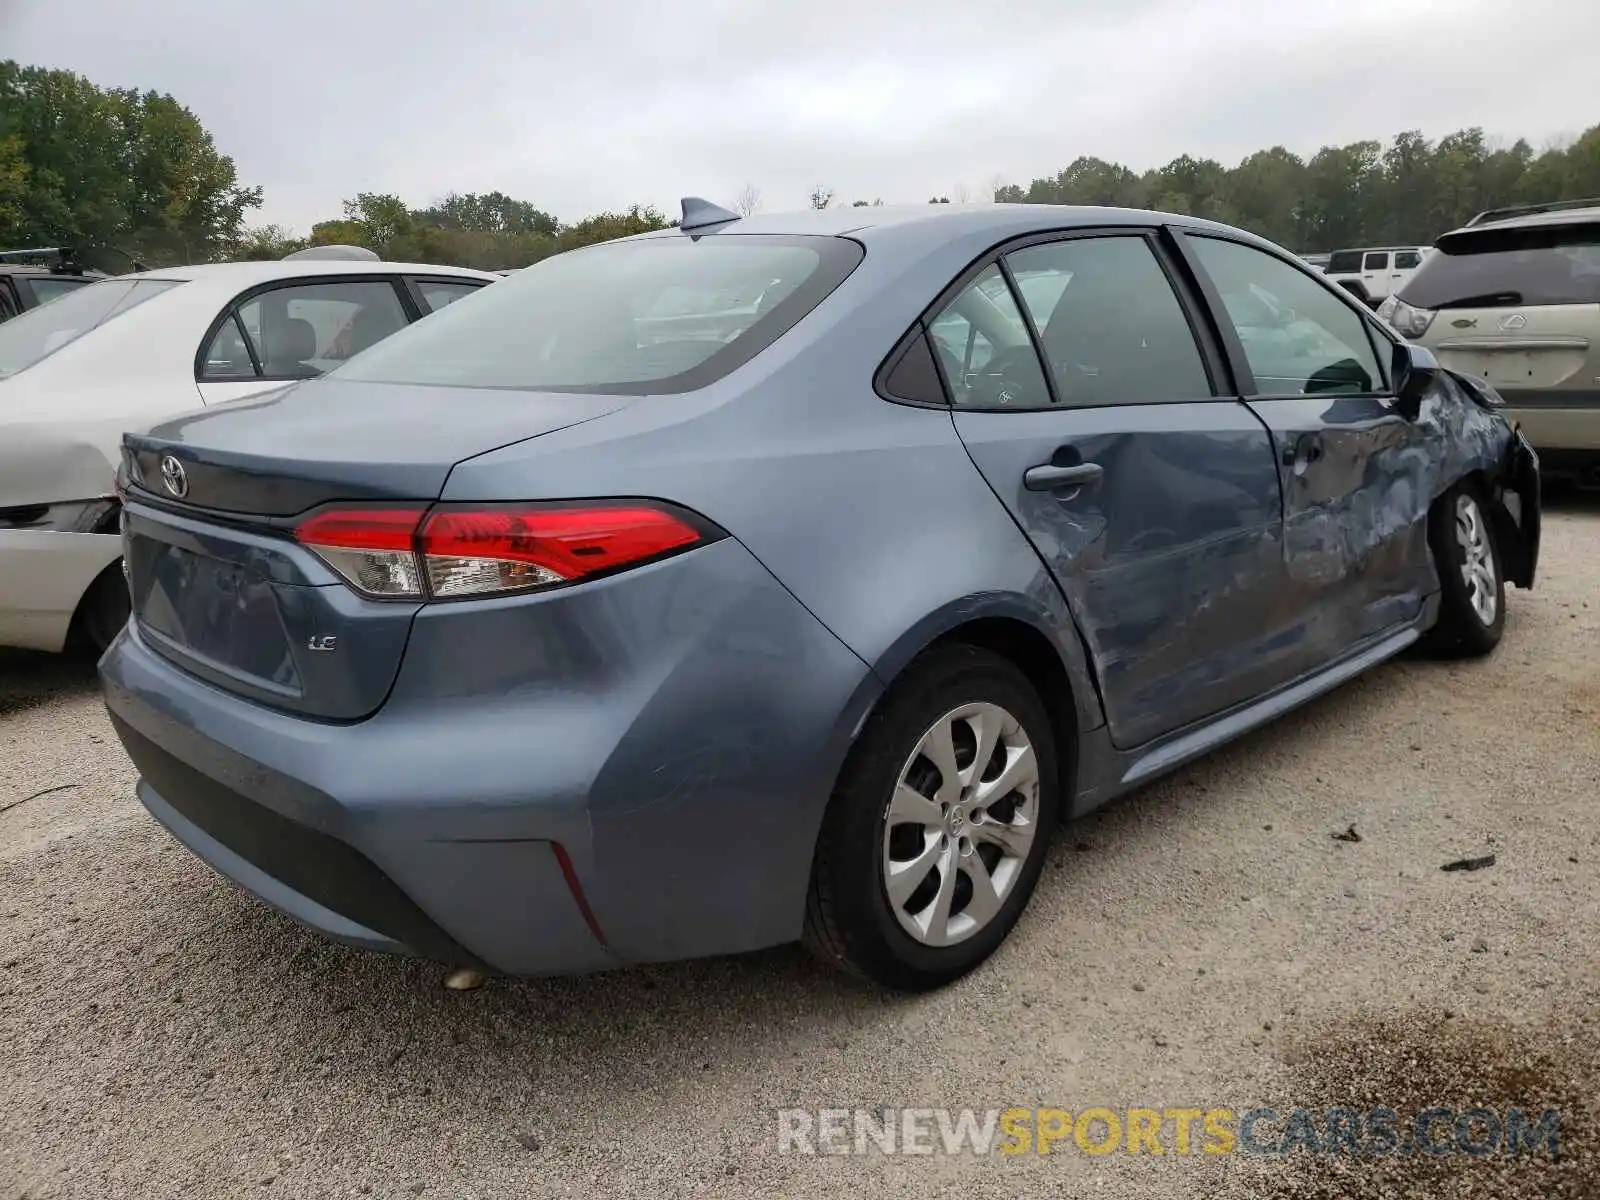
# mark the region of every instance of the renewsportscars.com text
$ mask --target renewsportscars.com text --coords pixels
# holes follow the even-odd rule
[[[862,1108],[783,1109],[778,1111],[778,1150],[783,1154],[988,1155],[1045,1155],[1062,1151],[1086,1154],[1215,1155],[1239,1153],[1268,1157],[1299,1153],[1369,1157],[1416,1154],[1434,1156],[1539,1153],[1558,1156],[1560,1113],[1554,1107],[1541,1110],[1431,1107],[1406,1117],[1392,1108],[1253,1108],[1240,1111],[1229,1107],[1112,1108],[1097,1106],[1081,1109],[1011,1107],[1006,1109]]]

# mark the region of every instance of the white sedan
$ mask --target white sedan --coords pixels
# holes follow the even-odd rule
[[[59,652],[73,636],[103,649],[126,619],[129,597],[120,570],[119,506],[113,491],[122,434],[187,410],[245,397],[322,373],[410,323],[500,278],[495,274],[458,268],[336,258],[328,256],[154,270],[95,282],[0,325],[0,645]]]

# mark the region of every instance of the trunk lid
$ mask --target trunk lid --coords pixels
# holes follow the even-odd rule
[[[1584,370],[1596,341],[1600,339],[1600,304],[1547,305],[1439,310],[1434,319],[1438,331],[1432,344],[1441,364],[1449,369],[1481,378],[1502,390],[1546,389],[1559,387]]]
[[[453,466],[465,459],[607,414],[634,402],[633,397],[414,387],[325,380],[180,417],[123,439],[123,467],[128,483],[123,537],[134,615],[140,635],[161,655],[220,688],[275,707],[323,719],[355,721],[381,706],[398,671],[418,601],[371,599],[358,594],[292,536],[297,516],[331,501],[426,504],[437,499]]]

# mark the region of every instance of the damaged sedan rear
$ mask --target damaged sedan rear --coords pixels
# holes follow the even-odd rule
[[[1487,655],[1504,635],[1507,585],[1533,586],[1540,524],[1537,460],[1484,385],[1449,374],[1288,253],[1230,227],[1152,212],[1019,206],[884,208],[745,218],[687,199],[679,227],[553,257],[388,340],[322,379],[124,438],[125,546],[135,614],[100,666],[112,721],[140,772],[139,798],[177,838],[227,877],[305,924],[346,943],[514,975],[585,971],[804,941],[829,961],[893,988],[931,988],[973,969],[1010,933],[1035,887],[1051,829],[1421,643],[1439,654]]]

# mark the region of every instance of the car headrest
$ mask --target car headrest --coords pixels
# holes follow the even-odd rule
[[[309,321],[302,319],[287,319],[270,335],[268,360],[275,365],[299,365],[317,356],[317,337],[315,328]]]

